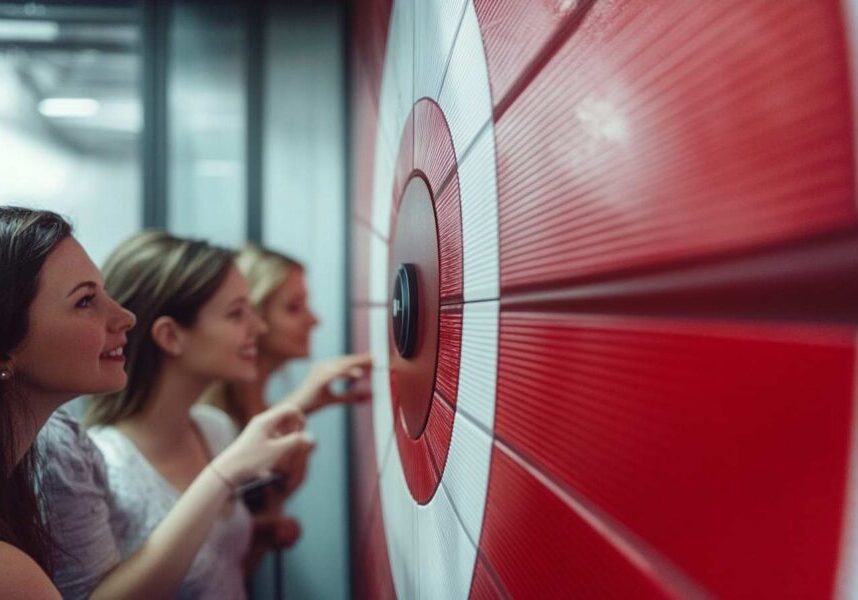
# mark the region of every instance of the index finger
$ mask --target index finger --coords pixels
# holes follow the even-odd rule
[[[281,402],[271,406],[262,413],[259,416],[267,422],[275,422],[279,424],[286,422],[291,425],[297,425],[297,428],[302,428],[304,421],[304,414],[295,406],[289,402]]]
[[[354,354],[341,357],[340,365],[344,371],[345,370],[357,367],[370,367],[372,364],[372,353],[362,353],[360,354]]]

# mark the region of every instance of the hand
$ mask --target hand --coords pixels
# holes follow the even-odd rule
[[[303,431],[304,421],[303,413],[292,405],[279,404],[253,417],[235,441],[231,444],[212,461],[212,467],[234,488],[247,481],[268,475],[276,465],[294,455],[306,455],[315,444],[311,434]]]
[[[283,479],[272,484],[266,491],[266,504],[277,507],[279,513],[281,504],[298,489],[305,479],[308,470],[309,460],[313,447],[309,446],[303,451],[296,451],[283,456],[272,470],[282,475]]]
[[[296,519],[279,514],[265,513],[253,516],[253,536],[251,545],[244,558],[244,565],[245,573],[249,575],[254,573],[262,557],[269,551],[291,547],[297,542],[301,534],[300,522]]]
[[[288,400],[306,414],[310,413],[330,405],[358,402],[368,399],[371,394],[366,388],[350,388],[342,393],[337,393],[331,390],[330,385],[338,379],[345,379],[350,382],[354,382],[364,377],[371,367],[372,361],[371,355],[367,353],[343,356],[314,364],[302,385]]]
[[[253,525],[254,544],[258,544],[267,550],[277,550],[293,546],[301,536],[301,528],[300,523],[297,519],[284,515],[263,514],[254,516]]]

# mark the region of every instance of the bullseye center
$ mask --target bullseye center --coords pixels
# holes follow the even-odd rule
[[[429,187],[421,176],[414,176],[405,187],[396,217],[388,273],[393,340],[390,351],[391,382],[394,404],[398,406],[398,416],[409,436],[416,439],[423,433],[432,404],[438,343],[439,285],[439,259],[437,226],[432,197]],[[410,310],[404,312],[406,301]]]

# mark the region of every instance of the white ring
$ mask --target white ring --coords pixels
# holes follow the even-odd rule
[[[371,317],[371,345],[378,368],[373,379],[374,396],[373,415],[376,449],[379,464],[382,514],[393,580],[398,597],[467,598],[471,585],[486,503],[494,424],[499,308],[499,258],[495,143],[488,70],[478,20],[471,0],[401,0],[393,3],[379,104],[375,154],[372,219],[374,230],[388,239],[395,164],[402,129],[415,102],[425,96],[437,102],[448,122],[458,165],[463,237],[464,307],[457,407],[446,465],[439,488],[428,503],[420,506],[409,493],[393,431],[391,393],[387,371],[389,326],[386,309],[376,309]],[[376,242],[371,247],[370,297],[373,301],[387,304],[388,245]]]

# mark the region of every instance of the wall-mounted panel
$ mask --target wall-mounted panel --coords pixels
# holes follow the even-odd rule
[[[357,2],[352,99],[354,168],[353,314],[371,313],[354,349],[370,348],[374,356],[372,423],[364,406],[355,410],[355,528],[370,532],[353,559],[359,597],[452,598],[824,597],[853,594],[858,543],[854,427],[858,251],[852,80],[854,18],[851,4],[830,0],[693,2],[629,0],[450,0],[396,1],[384,12],[376,1]],[[400,371],[418,364],[403,339],[438,342],[434,361],[425,361],[432,391],[401,385]],[[424,190],[421,219],[409,220],[415,186]],[[386,43],[370,42],[383,29]]]

